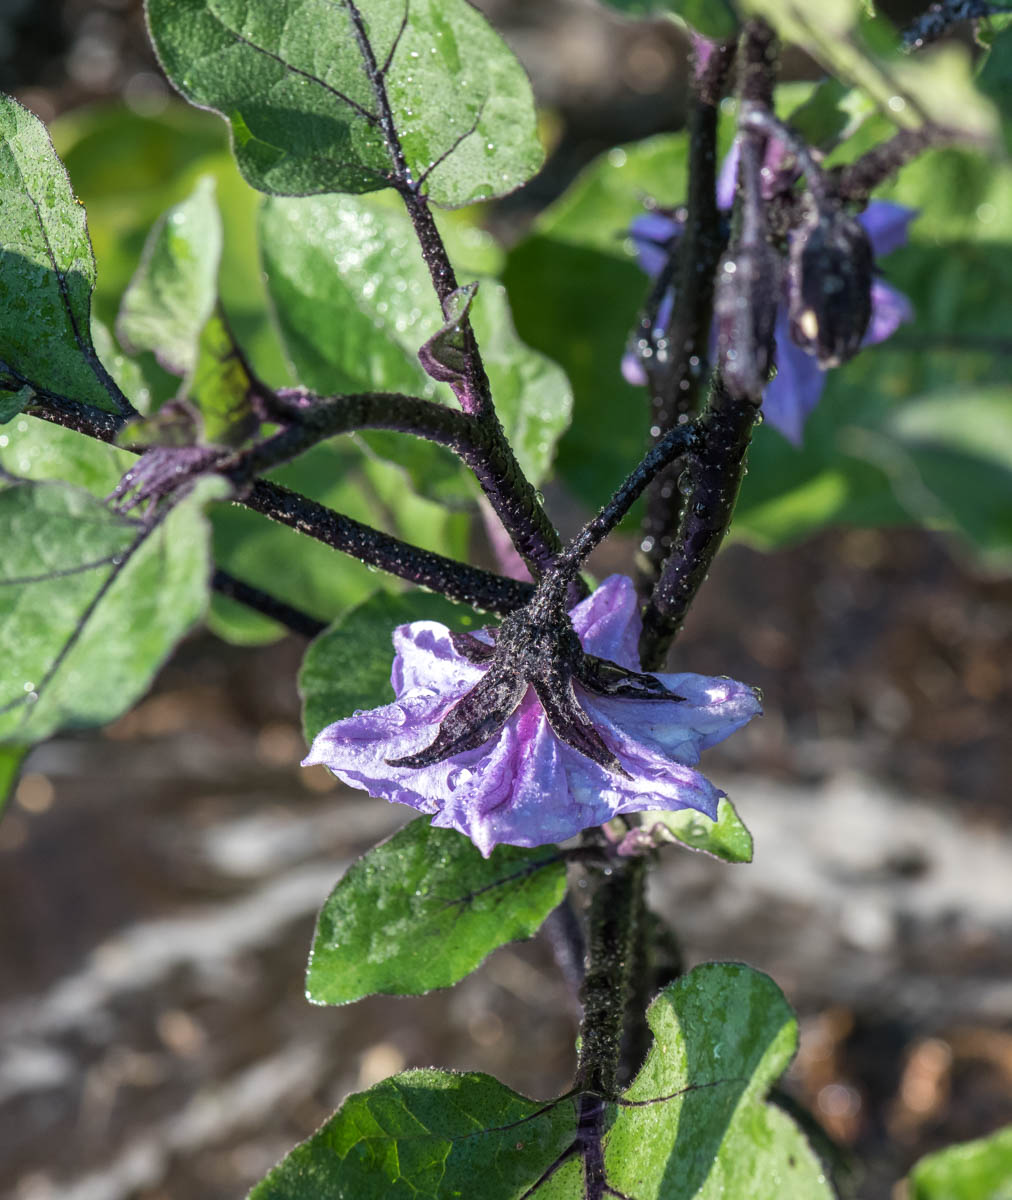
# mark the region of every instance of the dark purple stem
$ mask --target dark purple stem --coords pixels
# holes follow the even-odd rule
[[[451,385],[463,410],[481,428],[483,453],[469,462],[483,490],[515,546],[536,577],[549,565],[562,544],[534,489],[520,467],[496,414],[488,378],[470,322],[466,317],[461,321],[466,365],[461,382]],[[422,187],[422,182],[414,179],[402,147],[386,87],[385,70],[378,65],[361,12],[353,0],[345,2],[377,108],[380,126],[392,161],[391,182],[401,196],[416,233],[437,296],[443,305],[458,287],[457,279]]]
[[[699,407],[699,387],[708,374],[706,358],[713,303],[714,273],[725,243],[716,198],[716,134],[720,94],[734,58],[733,43],[715,47],[703,72],[697,74],[688,122],[689,144],[689,186],[685,225],[676,251],[675,300],[666,336],[670,357],[666,365],[650,376],[652,423],[651,434],[656,442]],[[676,483],[677,471],[664,471],[650,490],[643,526],[643,559],[640,565],[640,590],[647,591],[656,580],[670,546],[670,533],[677,525],[681,499]]]

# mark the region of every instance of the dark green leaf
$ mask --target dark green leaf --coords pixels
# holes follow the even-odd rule
[[[3,745],[0,749],[0,817],[1,819],[7,803],[14,790],[18,777],[21,764],[28,750],[27,746]]]
[[[925,1157],[916,1164],[910,1175],[910,1200],[1012,1200],[1012,1125],[981,1139],[949,1147]]]
[[[6,635],[2,694],[0,698],[0,739],[23,744],[43,739],[60,728],[103,724],[129,708],[149,685],[162,661],[205,611],[208,594],[207,526],[202,510],[207,501],[224,498],[229,488],[222,479],[203,480],[153,528],[119,516],[84,490],[55,483],[19,483],[0,490],[0,537],[6,549],[0,573],[0,620]]]
[[[221,221],[215,198],[214,178],[204,175],[190,195],[161,216],[149,234],[140,263],[122,299],[116,330],[119,340],[130,353],[149,350],[164,369],[180,377],[189,376],[196,367],[198,338],[213,310],[217,295],[217,277],[223,241]]]
[[[1012,149],[1012,31],[1005,29],[1002,33],[994,37],[989,50],[978,72],[977,85],[984,94],[996,104],[1004,120],[1004,126],[1006,150]]]
[[[10,389],[25,385],[90,403],[109,411],[119,411],[118,391],[93,348],[90,329],[91,294],[95,280],[95,266],[83,208],[74,197],[67,174],[41,121],[10,97],[0,97],[0,354],[0,387]]]
[[[26,385],[13,391],[5,392],[0,390],[0,425],[6,424],[23,411],[33,400],[36,394],[32,388]]]
[[[466,345],[463,322],[468,319],[472,303],[478,287],[477,281],[453,290],[443,303],[444,323],[434,335],[425,342],[417,353],[423,368],[430,377],[438,381],[452,383],[463,381],[467,366]]]
[[[250,1194],[250,1200],[449,1200],[454,1197],[488,1200],[515,1200],[546,1170],[574,1137],[576,1122],[572,1101],[548,1105],[526,1099],[487,1075],[413,1069],[348,1098],[337,1113],[313,1136],[294,1149]]]
[[[827,150],[834,145],[853,120],[853,115],[843,103],[853,101],[855,95],[845,84],[835,78],[827,78],[814,87],[804,102],[792,110],[787,118],[789,125],[809,144]]]
[[[304,657],[299,677],[299,689],[303,702],[303,721],[307,742],[311,742],[323,727],[360,709],[376,707],[393,701],[394,695],[390,680],[393,657],[392,633],[395,627],[418,620],[436,620],[457,631],[466,631],[479,627],[482,621],[472,610],[435,594],[416,590],[397,595],[376,593],[337,620],[331,627],[312,642]]]
[[[422,816],[373,849],[351,867],[328,898],[319,916],[307,973],[307,997],[317,1004],[343,1004],[375,993],[415,995],[453,984],[476,968],[491,951],[508,942],[532,936],[565,894],[566,868],[553,845],[530,850],[501,846],[486,860],[467,838],[452,830],[436,829]]]
[[[150,33],[168,77],[191,102],[220,112],[231,123],[234,151],[245,179],[260,190],[278,195],[373,191],[390,185],[398,164],[381,126],[380,87],[385,91],[408,169],[438,204],[454,207],[511,191],[535,172],[542,160],[529,81],[517,61],[482,16],[463,0],[411,0],[410,5],[370,0],[220,0],[148,0]]]
[[[398,208],[378,198],[324,197],[265,202],[261,223],[263,255],[279,326],[300,382],[321,394],[379,390],[398,391],[454,403],[449,391],[427,376],[418,359],[419,347],[437,334],[444,323],[410,221]],[[483,354],[500,420],[528,477],[537,482],[545,477],[553,457],[555,440],[570,418],[570,394],[564,375],[552,362],[522,344],[514,331],[504,290],[496,281],[483,280],[470,309],[471,320]],[[474,493],[455,457],[433,444],[403,435],[369,433],[364,438],[373,449],[409,470],[413,485],[424,494],[453,501]]]

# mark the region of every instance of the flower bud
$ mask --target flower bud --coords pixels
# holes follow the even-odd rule
[[[788,288],[790,330],[792,341],[816,359],[822,369],[840,365],[855,355],[867,330],[872,311],[873,253],[868,236],[859,222],[835,206],[817,207],[810,201],[810,207],[791,242]]]

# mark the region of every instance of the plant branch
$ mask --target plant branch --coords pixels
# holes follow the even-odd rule
[[[352,519],[271,481],[256,481],[240,502],[251,509],[370,565],[416,584],[439,592],[454,600],[504,616],[526,604],[533,594],[532,584],[506,578],[417,547]]]
[[[698,408],[700,383],[708,373],[706,360],[713,301],[714,273],[724,246],[723,226],[716,199],[716,138],[719,98],[734,58],[733,44],[715,47],[703,71],[697,72],[688,121],[689,151],[689,181],[685,224],[676,250],[675,299],[665,338],[670,353],[667,363],[649,376],[653,439],[658,440]],[[648,590],[655,583],[670,546],[670,531],[676,527],[681,502],[676,470],[664,472],[650,491],[642,531],[641,590]]]
[[[534,488],[521,469],[495,412],[489,381],[469,319],[465,316],[460,322],[466,366],[460,381],[450,384],[463,410],[481,427],[485,462],[478,454],[469,464],[516,548],[536,577],[548,566],[561,545],[559,536],[544,510]],[[392,162],[391,182],[401,196],[413,226],[438,299],[444,307],[458,288],[457,278],[422,187],[424,180],[414,180],[401,144],[387,90],[385,72],[388,65],[378,66],[363,18],[354,0],[345,2],[376,104],[381,128]]]
[[[315,637],[327,627],[325,623],[294,607],[266,592],[241,580],[221,569],[216,569],[212,575],[211,586],[217,592],[283,625],[293,633],[309,638]]]
[[[416,584],[437,590],[453,599],[502,616],[524,605],[533,593],[532,585],[500,576],[422,549],[342,515],[308,498],[266,480],[258,480],[237,498],[237,502],[364,562]],[[31,406],[31,414],[108,443],[114,441],[124,422],[91,406],[49,399]],[[229,462],[243,482],[247,484],[251,474],[229,457]],[[219,466],[210,469],[229,474]]]

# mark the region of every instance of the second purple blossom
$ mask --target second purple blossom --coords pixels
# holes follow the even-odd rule
[[[763,412],[766,420],[795,445],[801,444],[805,422],[820,400],[827,374],[815,357],[792,340],[785,282],[777,311],[774,337],[777,372],[763,394]],[[671,258],[683,231],[683,222],[672,213],[655,210],[633,220],[630,231],[641,267],[652,278],[657,279],[670,269]],[[909,223],[916,215],[916,211],[888,201],[872,201],[857,219],[868,236],[876,260],[887,255],[906,243]],[[912,309],[908,298],[876,275],[872,283],[871,317],[861,345],[870,346],[888,339],[904,321],[912,319]],[[652,351],[647,338],[628,350],[622,360],[622,374],[633,386],[645,386],[648,376],[644,360]],[[738,155],[733,150],[725,161],[717,183],[717,197],[719,209],[728,213],[733,205]],[[653,339],[663,339],[673,309],[675,293],[673,282],[662,295],[654,322]],[[774,142],[766,159],[772,178],[782,154]],[[770,153],[779,161],[771,164]]]

